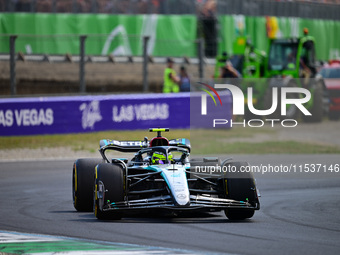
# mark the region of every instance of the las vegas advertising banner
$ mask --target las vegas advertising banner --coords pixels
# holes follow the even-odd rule
[[[55,97],[25,98],[6,98],[0,99],[0,135],[3,136],[71,133],[100,131],[107,130],[126,130],[147,129],[151,127],[190,128],[190,93],[178,93],[176,94],[153,94],[89,96]],[[199,128],[211,124],[208,122],[203,122],[199,120],[201,109],[197,103],[197,110],[192,112],[197,113],[198,121],[191,124]],[[224,100],[228,101],[226,112],[231,106],[231,96]],[[198,94],[195,99],[199,103],[200,97]],[[215,118],[212,114],[209,118]],[[214,104],[212,101],[207,105]]]

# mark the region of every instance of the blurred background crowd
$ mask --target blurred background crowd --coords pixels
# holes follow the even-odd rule
[[[65,13],[103,13],[126,14],[165,14],[174,13],[183,14],[188,13],[193,14],[195,11],[204,16],[209,16],[214,15],[218,2],[224,3],[241,2],[237,0],[0,0],[0,12],[44,12],[48,13],[52,12]],[[340,4],[340,0],[260,0],[260,2],[293,2],[313,4]]]

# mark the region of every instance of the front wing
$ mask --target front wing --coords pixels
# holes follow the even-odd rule
[[[209,209],[221,210],[233,208],[234,209],[248,209],[259,210],[259,203],[255,207],[248,202],[244,201],[239,201],[231,199],[217,198],[208,197],[200,195],[190,195],[190,204],[185,206],[178,206],[174,205],[172,197],[169,195],[165,196],[161,196],[145,199],[139,199],[135,200],[112,203],[107,204],[103,206],[103,211],[116,210],[139,210],[160,209],[164,209],[177,211],[198,210],[211,210]]]

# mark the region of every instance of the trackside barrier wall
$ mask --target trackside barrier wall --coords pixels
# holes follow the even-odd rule
[[[87,35],[85,55],[107,55],[112,54],[116,56],[142,56],[143,52],[143,39],[145,35],[151,38],[147,50],[148,55],[157,56],[182,56],[193,57],[197,56],[195,44],[197,29],[197,21],[195,15],[133,15],[83,14],[79,15],[73,14],[45,14],[39,13],[35,14],[25,13],[0,13],[0,53],[9,53],[9,41],[6,35],[17,34],[16,50],[28,54],[64,54],[79,55],[79,35]]]
[[[181,128],[186,129],[191,127],[198,128],[211,127],[214,116],[213,111],[209,118],[205,117],[205,121],[200,121],[201,111],[199,105],[190,112],[190,100],[194,99],[195,101],[200,102],[200,94],[190,96],[191,93],[179,93],[177,94],[157,94],[86,96],[54,97],[24,98],[16,98],[0,99],[0,136],[7,136],[49,134],[59,134],[102,131],[107,130],[128,130],[147,129],[151,127],[158,127]],[[223,110],[230,119],[231,111],[231,97],[229,94],[222,99],[225,103]],[[208,103],[208,108],[213,110],[215,106],[212,99]],[[190,125],[190,114],[195,116]]]
[[[73,55],[79,55],[79,35],[87,35],[85,55],[106,55],[143,56],[143,39],[145,35],[150,37],[147,53],[152,56],[178,56],[197,57],[197,47],[196,43],[198,24],[196,15],[119,15],[97,14],[80,14],[12,13],[0,13],[0,53],[9,53],[9,35],[18,35],[16,43],[16,50],[28,54],[64,54],[69,53]],[[315,37],[316,41],[317,60],[324,60],[340,58],[340,21],[289,17],[259,17],[244,15],[218,15],[219,34],[218,41],[218,53],[225,51],[232,55],[233,44],[237,37],[241,35],[249,37],[256,48],[266,51],[268,47],[267,24],[270,23],[270,33],[275,37],[293,37],[302,36],[304,27],[309,29],[309,34]]]

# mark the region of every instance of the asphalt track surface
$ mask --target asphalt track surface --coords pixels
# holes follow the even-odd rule
[[[257,185],[261,193],[261,210],[256,212],[252,219],[244,221],[228,221],[222,212],[199,214],[193,214],[189,217],[185,216],[175,218],[166,216],[152,217],[125,218],[117,222],[102,222],[97,220],[92,213],[78,213],[73,209],[71,193],[72,160],[52,161],[0,162],[0,230],[16,231],[20,232],[55,235],[105,241],[200,251],[204,253],[263,254],[339,254],[340,246],[340,173],[290,173],[256,174]],[[336,155],[282,155],[248,156],[234,156],[234,159],[247,160],[254,165],[266,164],[281,165],[313,163],[331,165],[340,164],[340,157]]]

